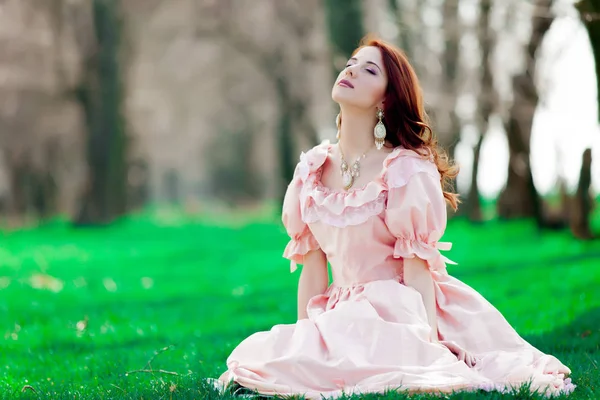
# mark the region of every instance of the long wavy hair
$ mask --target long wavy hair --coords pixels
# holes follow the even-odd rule
[[[373,35],[369,34],[362,39],[358,48],[354,51],[353,55],[363,47],[372,46],[379,48],[381,52],[388,79],[384,102],[384,116],[383,120],[387,133],[386,140],[395,147],[400,146],[417,152],[425,157],[431,157],[436,165],[441,177],[441,184],[444,197],[450,204],[455,211],[458,207],[458,194],[452,192],[451,180],[457,176],[459,168],[449,158],[445,150],[441,148],[428,122],[428,117],[425,111],[422,90],[415,72],[403,51],[397,47]]]

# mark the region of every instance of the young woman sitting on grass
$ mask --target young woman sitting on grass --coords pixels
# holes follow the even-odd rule
[[[337,144],[323,143],[302,154],[283,204],[283,222],[291,239],[283,255],[291,260],[291,270],[302,264],[298,293],[298,321],[294,324],[275,325],[270,331],[255,333],[240,343],[227,359],[227,369],[218,380],[224,386],[232,382],[265,395],[303,395],[313,400],[350,394],[391,391],[446,393],[457,391],[495,390],[506,391],[525,385],[532,391],[550,395],[570,393],[574,387],[569,378],[570,369],[553,356],[542,353],[519,336],[500,313],[475,290],[448,274],[445,264],[454,264],[439,252],[450,249],[451,244],[441,241],[447,222],[446,202],[456,210],[458,202],[457,195],[445,190],[446,182],[458,173],[439,146],[426,120],[420,86],[412,67],[399,49],[376,38],[366,38],[339,75],[332,90],[332,99],[339,104]],[[333,282],[328,283],[328,261],[331,266]]]

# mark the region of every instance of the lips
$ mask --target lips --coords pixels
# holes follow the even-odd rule
[[[338,82],[338,85],[343,86],[350,88],[354,88],[354,86],[348,80],[344,79],[343,79]]]

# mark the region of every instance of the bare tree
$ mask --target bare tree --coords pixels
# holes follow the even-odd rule
[[[289,0],[270,0],[268,6],[274,15],[273,30],[267,43],[262,43],[250,33],[240,29],[242,25],[233,12],[235,0],[204,3],[200,2],[197,6],[199,17],[196,36],[221,41],[249,59],[262,71],[271,83],[276,96],[277,118],[277,145],[281,175],[279,197],[283,197],[287,184],[292,178],[297,159],[297,143],[294,138],[305,138],[312,146],[318,142],[318,134],[309,112],[311,88],[307,85],[310,78],[306,73],[306,64],[324,56],[315,53],[312,46],[311,35],[321,9],[318,1],[312,0],[301,3]]]
[[[443,91],[442,100],[436,112],[437,131],[439,132],[440,142],[448,149],[449,155],[453,160],[456,146],[460,139],[461,122],[456,112],[456,108],[459,88],[459,44],[462,33],[462,29],[459,16],[459,0],[447,0],[443,2],[443,29],[445,45],[442,58],[443,84]]]
[[[481,149],[487,131],[489,127],[489,120],[491,115],[497,106],[498,99],[497,93],[494,87],[490,56],[495,44],[495,33],[491,27],[490,18],[492,2],[484,0],[479,2],[479,14],[478,33],[480,45],[481,59],[481,73],[478,97],[478,106],[476,118],[476,124],[479,135],[478,140],[473,151],[473,164],[472,168],[470,189],[465,206],[466,211],[468,216],[471,221],[482,221],[482,215],[478,182],[477,178],[479,170],[479,166]]]
[[[544,225],[540,198],[534,185],[530,163],[530,139],[534,113],[538,102],[538,94],[534,79],[536,66],[536,55],[544,36],[549,29],[553,21],[551,9],[554,0],[536,0],[532,20],[531,36],[526,47],[526,57],[525,68],[512,78],[513,100],[505,126],[510,151],[507,183],[498,200],[498,213],[500,217],[506,219],[528,217],[534,217],[540,227]]]

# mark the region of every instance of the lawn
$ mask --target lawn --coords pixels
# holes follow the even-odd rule
[[[109,227],[75,230],[60,219],[32,229],[0,233],[0,399],[185,399],[222,398],[202,384],[203,377],[216,377],[224,370],[226,357],[238,342],[252,333],[280,323],[295,322],[297,274],[289,274],[289,263],[280,256],[287,240],[277,217],[264,216],[216,222],[218,218],[191,218],[174,211],[131,216]],[[477,289],[493,303],[523,336],[542,351],[552,353],[571,368],[577,388],[571,399],[600,399],[600,242],[574,241],[567,231],[538,234],[530,222],[489,223],[475,227],[458,220],[451,222],[444,239],[455,243],[448,256],[460,264],[449,268],[450,273]],[[502,398],[499,393],[466,395],[456,394],[450,398]],[[390,394],[384,398],[406,398],[400,394]]]

